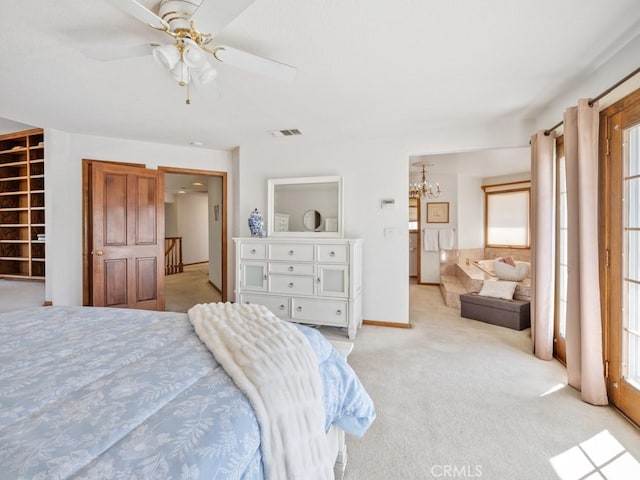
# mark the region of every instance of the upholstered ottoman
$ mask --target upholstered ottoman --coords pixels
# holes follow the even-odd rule
[[[521,300],[506,300],[492,297],[482,296],[475,293],[469,293],[460,295],[461,307],[461,316],[466,318],[478,320],[488,323],[517,330],[522,330],[530,327],[530,302]]]

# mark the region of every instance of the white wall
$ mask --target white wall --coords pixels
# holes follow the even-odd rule
[[[165,201],[164,205],[165,221],[165,237],[174,237],[179,236],[178,231],[178,216],[177,205],[175,201],[169,202]],[[175,197],[172,194],[171,197]]]
[[[178,230],[178,236],[182,236],[183,248],[183,264],[191,264],[209,261],[209,209],[208,194],[204,192],[188,192],[188,193],[176,195]]]
[[[560,120],[564,109],[583,97],[593,97],[636,68],[640,42],[639,36],[576,87],[529,120],[511,118],[480,126],[455,125],[438,128],[416,128],[413,132],[393,133],[390,139],[369,139],[325,145],[308,145],[290,137],[276,144],[245,146],[232,152],[205,150],[100,137],[71,134],[46,128],[46,177],[47,271],[46,298],[57,304],[82,304],[82,273],[81,158],[147,163],[152,168],[161,165],[229,172],[229,226],[228,285],[234,285],[234,247],[230,236],[249,235],[246,218],[253,207],[266,211],[266,179],[273,177],[327,175],[343,175],[345,182],[345,236],[365,238],[364,279],[364,316],[373,320],[408,322],[408,265],[407,198],[408,154],[431,154],[525,145],[534,130],[547,128]],[[396,198],[396,207],[384,210],[380,209],[381,198]],[[395,233],[391,238],[384,238],[383,231],[388,227]],[[474,243],[465,232],[458,242]],[[639,85],[637,79],[622,89],[629,90]],[[461,209],[456,207],[450,210],[462,218]],[[463,214],[467,217],[472,214],[465,210]]]
[[[457,179],[458,183],[458,196],[457,200],[458,204],[458,231],[458,249],[463,249],[482,248],[484,245],[484,193],[481,187],[482,183],[480,178],[460,175]]]
[[[267,178],[337,175],[343,176],[345,238],[364,238],[363,265],[363,314],[365,319],[401,323],[408,323],[408,209],[407,186],[408,170],[407,153],[398,143],[372,140],[313,145],[292,138],[290,142],[282,142],[242,147],[239,152],[238,221],[240,236],[249,236],[247,218],[254,207],[266,213],[267,203]],[[394,207],[381,209],[381,199],[392,198],[397,201]],[[384,229],[390,229],[390,235],[385,238]]]
[[[47,238],[46,283],[46,299],[57,305],[82,305],[82,158],[147,164],[148,169],[163,166],[231,172],[231,154],[225,151],[202,149],[75,134],[45,128],[46,157],[45,168],[46,182],[45,201],[47,206],[45,216]],[[233,271],[233,259],[229,258],[229,267]],[[233,195],[231,187],[228,194]]]
[[[522,172],[517,174],[488,177],[486,177],[481,179],[483,185],[496,185],[505,183],[531,181],[531,171],[526,172]]]

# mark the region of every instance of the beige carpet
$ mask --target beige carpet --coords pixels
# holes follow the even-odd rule
[[[165,276],[165,311],[185,312],[194,305],[200,303],[218,302],[221,301],[221,294],[209,283],[208,276],[208,263],[203,263],[184,267],[184,272],[182,273]]]
[[[487,480],[607,479],[612,480],[640,479],[640,432],[610,407],[594,407],[580,401],[578,392],[566,385],[565,368],[556,361],[548,362],[538,360],[530,354],[529,329],[521,332],[461,318],[456,310],[443,306],[438,287],[410,285],[412,330],[365,326],[359,330],[354,350],[349,359],[373,398],[377,408],[378,418],[362,440],[348,437],[347,479],[357,480],[481,478]]]
[[[167,311],[185,312],[192,306],[198,303],[209,302],[217,302],[221,300],[220,293],[208,282],[208,263],[185,266],[184,273],[165,276],[165,299]],[[42,306],[45,298],[44,282],[36,281],[25,281],[0,279],[0,312],[9,311],[35,306]]]
[[[10,280],[6,279],[0,279],[0,312],[16,310],[29,307],[42,306],[45,300],[45,285],[43,281]]]

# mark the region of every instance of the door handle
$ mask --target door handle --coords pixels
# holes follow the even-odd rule
[[[92,250],[92,254],[94,254],[98,256],[102,256],[104,254],[103,250],[96,250],[94,253]]]

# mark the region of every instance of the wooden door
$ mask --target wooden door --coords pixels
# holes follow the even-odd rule
[[[91,222],[92,304],[96,306],[136,308],[154,310],[164,310],[164,176],[157,171],[109,163],[93,162],[91,174]]]
[[[604,237],[608,261],[601,267],[604,271],[603,282],[605,320],[605,332],[607,339],[607,361],[608,365],[607,386],[610,401],[633,421],[640,424],[640,90],[601,112],[601,130],[605,137],[601,143],[603,164],[601,168],[603,179],[603,189],[601,213],[604,217]]]

